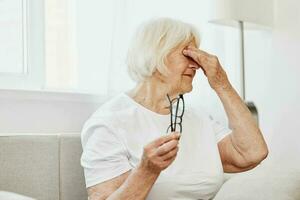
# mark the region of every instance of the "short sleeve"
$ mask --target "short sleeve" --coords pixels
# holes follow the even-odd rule
[[[97,124],[96,126],[91,126],[87,128],[83,129],[81,137],[83,149],[83,152],[81,158],[81,164],[84,169],[85,180],[86,182],[86,188],[100,183],[116,177],[126,172],[132,168],[129,163],[126,149],[121,140],[119,139],[114,131],[106,126]]]
[[[226,136],[232,132],[233,131],[226,126],[217,120],[214,119],[212,115],[209,115],[209,117],[212,127],[214,131],[217,143],[220,141]]]

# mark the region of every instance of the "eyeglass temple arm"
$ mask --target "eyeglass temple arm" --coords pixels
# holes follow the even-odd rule
[[[179,101],[177,101],[176,110],[176,112],[175,117],[178,113]],[[177,118],[176,116],[175,118],[175,124],[174,122],[175,128],[174,126],[174,131],[176,131],[176,124]]]
[[[172,114],[172,100],[171,100],[169,95],[167,93],[167,97],[170,103],[170,108],[169,106],[170,111],[171,115],[170,113],[171,128],[171,132],[174,132],[174,130],[172,116],[173,112]]]

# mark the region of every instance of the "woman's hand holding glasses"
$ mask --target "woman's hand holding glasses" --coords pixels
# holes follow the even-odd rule
[[[175,159],[178,151],[178,146],[180,135],[178,132],[173,132],[173,133],[163,136],[149,143],[149,144],[144,147],[143,155],[141,160],[140,167],[142,170],[146,170],[148,172],[158,174],[163,170],[167,168]]]

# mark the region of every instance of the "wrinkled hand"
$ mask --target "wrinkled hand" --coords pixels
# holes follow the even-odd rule
[[[211,88],[215,90],[224,89],[228,88],[230,85],[230,83],[225,72],[220,64],[218,59],[217,56],[211,55],[206,52],[192,46],[188,46],[187,48],[183,50],[183,54],[188,57],[189,57],[195,61],[203,71],[206,76],[211,87]]]
[[[161,137],[151,142],[144,147],[144,150],[142,158],[140,165],[141,168],[149,172],[158,174],[163,170],[167,168],[175,159],[178,151],[178,146],[180,134],[176,132]]]

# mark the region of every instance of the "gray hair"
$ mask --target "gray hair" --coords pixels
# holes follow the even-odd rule
[[[157,68],[160,71],[167,71],[167,69],[164,62],[166,57],[170,52],[173,49],[179,45],[187,43],[193,40],[195,41],[197,47],[199,47],[200,41],[200,37],[198,32],[194,26],[190,24],[181,21],[168,18],[160,18],[156,19],[153,19],[142,24],[139,27],[132,42],[127,54],[127,60],[128,72],[131,78],[137,83],[142,82],[146,78],[151,76]]]

